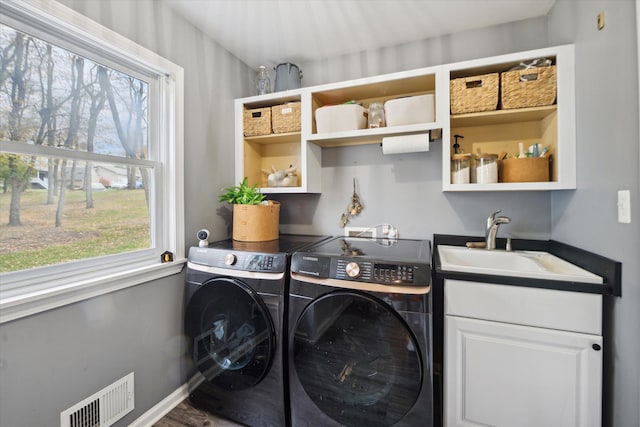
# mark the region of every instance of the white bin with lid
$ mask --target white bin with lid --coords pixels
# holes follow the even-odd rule
[[[386,101],[384,105],[386,122],[388,126],[396,126],[426,123],[430,123],[435,121],[435,99],[433,94],[422,95],[399,98]]]
[[[317,133],[326,133],[365,129],[367,125],[366,109],[362,106],[357,104],[342,104],[320,107],[315,112],[315,117]]]

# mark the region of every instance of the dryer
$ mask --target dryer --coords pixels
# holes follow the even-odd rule
[[[293,251],[329,237],[282,234],[279,239],[265,242],[240,242],[231,239],[212,243],[205,247],[190,247],[186,275],[184,327],[189,346],[189,351],[197,371],[189,385],[189,399],[194,406],[246,425],[282,427],[289,421],[282,346],[286,335],[286,301],[290,256]]]
[[[292,257],[289,308],[288,366],[292,425],[296,427],[316,427],[359,426],[375,427],[398,426],[433,426],[431,292],[431,244],[425,240],[397,240],[337,237],[296,252]]]

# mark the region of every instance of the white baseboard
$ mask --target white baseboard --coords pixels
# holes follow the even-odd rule
[[[189,396],[189,388],[188,384],[184,384],[142,415],[132,423],[131,423],[129,427],[147,427],[151,426],[157,422],[179,404]]]

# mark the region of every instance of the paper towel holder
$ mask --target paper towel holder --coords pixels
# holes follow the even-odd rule
[[[435,137],[435,134],[432,135],[432,131],[426,131],[421,133],[383,137],[381,145],[384,154],[399,154],[429,151],[431,142],[433,141],[432,136]]]
[[[439,128],[438,129],[434,129],[430,130],[427,131],[429,135],[429,142],[433,142],[442,138],[442,130],[443,129]],[[378,144],[382,147],[382,141]]]

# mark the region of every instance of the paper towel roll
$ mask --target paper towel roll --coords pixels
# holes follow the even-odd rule
[[[429,133],[417,134],[389,137],[384,137],[382,140],[382,144],[383,154],[393,154],[429,151]]]

